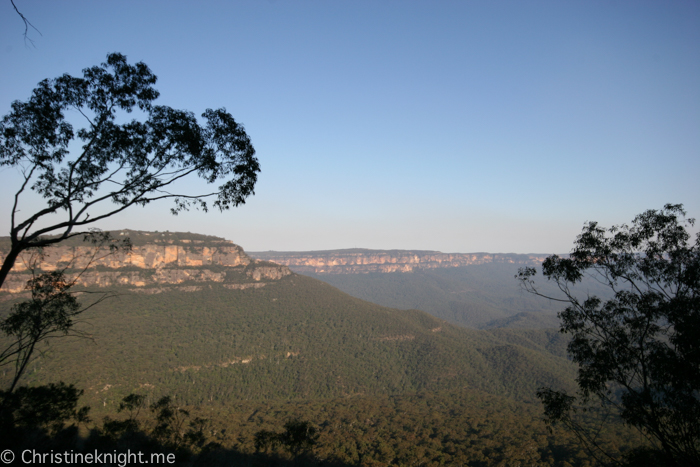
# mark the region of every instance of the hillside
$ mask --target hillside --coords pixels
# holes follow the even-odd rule
[[[544,465],[559,465],[563,459],[575,465],[590,465],[571,436],[549,436],[540,420],[540,406],[533,395],[541,385],[572,389],[575,369],[565,356],[566,338],[554,330],[526,329],[475,330],[457,326],[421,311],[389,308],[355,298],[326,283],[290,271],[286,267],[249,258],[239,247],[222,239],[189,237],[185,234],[139,233],[130,259],[112,257],[91,270],[81,290],[99,293],[108,291],[117,295],[82,314],[76,328],[90,337],[58,339],[43,347],[22,382],[31,385],[60,381],[72,383],[86,391],[79,403],[92,406],[91,418],[98,422],[105,415],[115,416],[120,400],[131,392],[145,395],[147,405],[167,394],[194,414],[212,420],[211,434],[235,456],[254,455],[253,434],[259,429],[278,429],[292,417],[312,420],[322,436],[316,455],[348,465],[436,465],[453,464],[496,465],[500,462],[540,462]],[[50,254],[43,264],[48,270],[66,263],[59,259],[82,253],[78,242]],[[0,293],[0,316],[6,316],[13,302],[24,298],[22,293]],[[603,438],[617,449],[629,440],[613,426]],[[0,377],[2,383],[10,376],[5,372]],[[28,271],[19,269],[16,280]]]
[[[542,320],[532,321],[536,328],[558,326],[557,307],[546,301],[522,292],[515,278],[518,266],[511,264],[487,264],[461,267],[423,270],[407,273],[331,274],[315,274],[311,277],[322,280],[353,296],[386,306],[402,309],[419,309],[452,323],[473,328],[483,328],[523,312],[542,316]]]
[[[292,273],[290,269],[320,279],[355,297],[384,306],[402,309],[419,309],[452,323],[475,328],[503,327],[544,328],[557,326],[556,308],[546,301],[523,293],[514,278],[519,267],[539,264],[545,257],[541,255],[445,254],[436,252],[393,250],[385,251],[361,250],[285,253],[271,252],[246,254],[240,246],[222,238],[189,233],[167,232],[145,232],[125,230],[110,233],[116,239],[129,238],[133,246],[129,253],[108,254],[102,250],[78,279],[78,285],[103,287],[128,286],[131,292],[152,293],[174,290],[197,290],[207,283],[219,283],[229,288],[263,287],[267,281],[275,280]],[[70,277],[83,270],[95,250],[77,237],[46,250],[38,269],[46,270],[66,267]],[[3,285],[2,291],[17,293],[22,292],[30,275],[29,266],[32,260],[30,252],[24,252]],[[0,237],[0,257],[9,249],[9,239]],[[528,319],[513,320],[519,313],[527,313]]]
[[[537,385],[563,383],[571,377],[571,367],[563,356],[563,342],[556,332],[548,337],[559,351],[553,354],[541,343],[534,347],[510,342],[510,336],[461,329],[420,311],[391,309],[355,298],[317,280],[292,273],[287,267],[251,258],[238,246],[221,238],[181,233],[120,231],[111,233],[114,238],[129,236],[133,245],[131,252],[100,257],[79,277],[79,286],[96,292],[109,290],[119,296],[96,306],[81,316],[81,330],[91,336],[92,340],[66,340],[53,345],[32,367],[30,381],[41,382],[56,378],[75,382],[89,390],[91,400],[101,400],[104,406],[139,388],[175,394],[191,403],[224,402],[234,399],[260,399],[349,396],[359,394],[385,394],[466,387],[494,394],[531,399]],[[70,274],[83,267],[91,248],[76,239],[48,250],[39,265],[43,271],[67,266]],[[16,293],[30,276],[24,260],[17,263],[4,290]],[[4,314],[16,294],[5,292]],[[503,363],[501,359],[520,361],[520,366]]]
[[[562,308],[546,300],[530,295],[521,290],[515,277],[520,267],[539,267],[547,255],[529,255],[474,253],[466,254],[400,250],[373,250],[353,249],[349,250],[294,252],[250,252],[252,257],[287,266],[292,270],[326,282],[355,297],[385,306],[402,309],[418,309],[455,324],[480,329],[501,327],[546,329],[558,327],[557,313]],[[585,281],[578,289],[581,294],[593,293],[603,296],[609,293],[594,281]],[[545,281],[540,284],[545,293],[556,295],[556,288]]]
[[[547,384],[569,385],[574,370],[563,354],[564,342],[559,333],[543,334],[534,340],[512,331],[497,333],[462,329],[419,311],[390,309],[353,298],[315,279],[293,274],[260,288],[232,289],[213,282],[196,291],[173,290],[157,294],[139,294],[117,289],[119,296],[90,310],[83,317],[80,329],[90,334],[91,340],[79,339],[56,342],[30,369],[28,381],[37,383],[57,379],[74,382],[88,391],[87,400],[113,406],[126,394],[140,390],[155,394],[170,393],[190,404],[227,403],[235,400],[321,398],[464,388],[531,401],[537,387]]]

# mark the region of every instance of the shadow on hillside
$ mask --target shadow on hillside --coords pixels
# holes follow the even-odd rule
[[[199,455],[192,463],[180,464],[182,465],[205,466],[229,466],[252,467],[303,467],[310,466],[343,467],[348,467],[357,465],[329,460],[321,460],[313,457],[307,458],[299,458],[295,460],[284,459],[273,455],[259,453],[253,454],[247,454],[229,450],[222,450]]]
[[[143,464],[167,465],[180,467],[219,466],[258,467],[310,467],[314,466],[337,467],[350,467],[356,465],[327,459],[319,459],[311,454],[303,454],[294,459],[284,455],[265,453],[248,453],[239,451],[234,448],[226,448],[214,445],[205,446],[200,452],[194,453],[186,449],[169,449],[142,431],[115,439],[111,439],[92,429],[87,437],[79,435],[77,427],[73,426],[49,435],[43,430],[12,429],[9,433],[5,428],[0,439],[0,449],[3,463],[7,465],[24,465],[28,463],[57,464],[88,464],[122,466]],[[10,460],[5,453],[8,450],[12,451],[14,459]]]

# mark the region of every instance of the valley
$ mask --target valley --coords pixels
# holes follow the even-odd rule
[[[367,279],[354,285],[355,289],[381,291],[385,297],[424,297],[426,302],[450,294],[464,300],[477,299],[471,308],[483,323],[503,319],[505,324],[484,329],[468,328],[419,310],[384,306],[352,296],[323,281],[293,271],[298,265],[276,264],[268,257],[252,258],[238,246],[223,239],[192,234],[121,231],[112,235],[131,237],[132,250],[95,261],[80,277],[75,289],[87,300],[105,290],[115,295],[84,312],[75,327],[88,338],[56,339],[46,346],[28,368],[22,383],[32,386],[65,380],[85,391],[80,403],[90,406],[94,421],[116,414],[123,397],[133,393],[143,395],[148,405],[169,394],[180,406],[211,420],[210,436],[231,452],[255,454],[253,438],[257,430],[278,428],[291,418],[307,419],[320,428],[319,458],[350,465],[439,465],[443,464],[496,465],[500,462],[534,462],[538,465],[559,465],[565,458],[580,466],[589,462],[570,433],[547,434],[535,394],[542,385],[573,390],[575,369],[566,356],[566,338],[555,329],[512,325],[516,321],[546,315],[534,305],[523,309],[506,294],[494,295],[501,272],[493,262],[445,268],[415,268],[412,272],[316,274],[316,278],[343,277]],[[77,274],[88,251],[76,240],[48,251],[39,267],[44,271],[73,265],[66,274]],[[5,317],[13,303],[27,297],[20,286],[31,275],[27,266],[14,269],[0,298],[0,313]],[[602,438],[618,451],[637,441],[613,424]],[[462,274],[460,281],[440,274],[448,270]],[[460,295],[450,291],[466,285],[471,289]],[[502,261],[510,267],[521,263]],[[383,276],[394,281],[381,283]]]
[[[539,267],[547,256],[540,254],[527,255],[475,253],[465,254],[430,251],[381,250],[351,249],[347,250],[297,252],[250,252],[251,257],[287,266],[295,272],[322,280],[355,297],[385,306],[402,309],[418,309],[455,324],[480,329],[501,327],[539,329],[557,328],[559,323],[556,313],[560,310],[556,305],[523,292],[514,277],[522,266]],[[586,289],[604,293],[595,283],[586,283]],[[544,291],[556,293],[553,287],[544,283]]]

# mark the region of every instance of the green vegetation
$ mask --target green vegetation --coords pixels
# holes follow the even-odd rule
[[[571,434],[562,430],[547,431],[534,393],[544,385],[573,391],[575,367],[566,357],[567,339],[555,330],[498,328],[479,330],[462,328],[417,310],[391,309],[357,299],[313,278],[293,274],[276,281],[266,281],[245,289],[231,289],[220,283],[197,283],[196,291],[116,288],[110,291],[117,296],[84,312],[75,330],[89,335],[91,339],[62,339],[41,348],[42,354],[27,367],[23,381],[31,388],[50,388],[49,383],[70,382],[52,403],[62,404],[50,425],[16,422],[15,440],[34,439],[41,450],[72,445],[77,452],[86,449],[134,449],[157,453],[178,453],[178,464],[235,465],[475,465],[598,465]],[[611,453],[621,456],[644,442],[618,422],[609,420],[602,426],[592,413],[584,422]],[[6,317],[16,298],[6,294],[0,304],[0,317]],[[226,272],[245,278],[244,266]],[[41,420],[14,412],[15,420]],[[3,373],[0,382],[9,384],[12,374]]]
[[[300,455],[309,456],[318,439],[317,429],[309,422],[295,419],[285,423],[283,432],[278,433],[273,431],[261,430],[255,433],[254,440],[256,451],[267,451],[281,446],[291,455],[293,459],[297,459]]]
[[[539,317],[543,322],[534,321],[532,327],[556,327],[556,307],[521,292],[513,277],[517,272],[517,265],[505,263],[479,265],[419,270],[409,273],[327,274],[308,274],[311,276],[328,283],[353,296],[385,306],[402,309],[419,309],[452,323],[475,328],[483,328],[499,326],[498,320],[507,319],[519,313],[528,312]]]
[[[666,205],[661,211],[649,210],[636,217],[630,226],[624,225],[605,229],[592,222],[585,226],[568,258],[550,256],[542,265],[543,275],[557,284],[561,294],[551,298],[537,288],[533,279],[536,273],[534,267],[521,270],[519,278],[526,289],[531,293],[567,303],[566,309],[560,313],[562,321],[561,331],[572,335],[567,351],[578,365],[578,396],[567,395],[567,391],[543,388],[537,393],[544,403],[547,420],[552,423],[561,422],[597,448],[597,444],[580,425],[575,414],[575,404],[594,404],[610,411],[645,435],[652,443],[653,449],[645,449],[641,458],[655,452],[666,466],[700,466],[700,356],[698,344],[700,337],[700,233],[694,243],[688,229],[694,225],[694,219],[686,219],[682,205]],[[583,279],[584,275],[595,278],[612,292],[612,298],[605,300],[593,294],[579,300],[570,290]]]
[[[236,399],[266,399],[327,398],[365,394],[393,394],[411,391],[471,388],[497,394],[508,394],[524,401],[533,399],[536,388],[545,384],[569,385],[575,368],[560,354],[564,344],[555,333],[548,337],[550,342],[529,340],[514,331],[482,332],[460,328],[418,311],[389,309],[352,298],[323,283],[303,276],[293,275],[260,288],[230,290],[216,283],[194,292],[172,292],[150,295],[122,292],[115,299],[99,304],[84,314],[82,330],[91,334],[92,340],[63,341],[53,346],[27,369],[27,381],[33,384],[58,380],[69,381],[86,390],[86,399],[90,405],[115,408],[125,395],[148,388],[148,393],[173,395],[183,404],[224,404]],[[501,358],[518,359],[518,365],[501,365]],[[559,355],[547,351],[546,346],[560,347]]]
[[[46,453],[69,450],[80,453],[127,451],[169,455],[177,460],[177,465],[227,465],[248,466],[329,465],[333,466],[444,465],[495,466],[504,465],[573,466],[581,467],[600,465],[581,449],[577,439],[570,432],[555,430],[548,432],[539,419],[538,404],[520,402],[475,391],[447,391],[433,391],[391,396],[360,396],[348,398],[297,401],[239,402],[224,406],[182,407],[166,396],[147,406],[143,396],[131,395],[123,399],[116,415],[94,423],[80,435],[76,423],[55,425],[50,433],[43,423],[17,428],[22,437],[15,437],[13,448],[27,448]],[[609,450],[626,453],[640,441],[620,424],[608,424],[598,434],[601,443]],[[71,414],[65,414],[63,420],[70,423]]]
[[[479,256],[488,256],[489,262],[456,267],[445,265],[435,268],[419,267],[410,272],[370,272],[366,273],[352,272],[339,273],[343,267],[328,268],[337,272],[318,273],[308,272],[313,266],[291,266],[292,270],[322,280],[355,297],[384,306],[402,309],[418,309],[455,324],[480,329],[501,327],[546,329],[558,327],[557,307],[524,293],[514,279],[520,265],[534,265],[531,255],[503,254],[495,255],[475,254]],[[380,250],[350,249],[344,250],[297,252],[259,252],[249,253],[253,258],[275,260],[294,260],[316,258],[320,263],[333,264],[351,259],[359,263],[357,268],[349,268],[354,271],[362,270],[363,257],[370,261],[378,256],[408,258],[418,255],[428,256],[438,252],[403,250]],[[608,292],[595,281],[585,281],[579,290],[607,296]],[[556,287],[551,284],[545,284],[545,291],[555,293]],[[390,265],[385,263],[372,265],[380,267]]]

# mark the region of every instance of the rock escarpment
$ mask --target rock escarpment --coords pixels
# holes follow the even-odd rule
[[[432,251],[348,249],[342,250],[298,252],[250,252],[252,257],[286,266],[298,273],[341,274],[411,272],[421,269],[427,269],[459,267],[492,263],[503,263],[527,265],[540,264],[548,255],[540,255],[472,253],[445,253]]]
[[[76,239],[61,243],[44,250],[42,258],[38,258],[36,252],[26,251],[18,259],[0,291],[15,293],[24,291],[33,267],[37,271],[51,271],[64,268],[69,277],[77,277],[77,285],[103,287],[126,286],[135,287],[134,291],[157,293],[165,286],[176,286],[182,290],[197,290],[199,285],[209,282],[221,283],[229,288],[239,288],[258,287],[291,274],[290,270],[284,266],[250,258],[241,247],[225,239],[194,234],[126,231],[111,232],[113,239],[129,238],[133,244],[130,251],[121,250],[111,254],[108,249],[99,250]],[[9,250],[9,238],[0,240],[0,255],[3,259]]]

